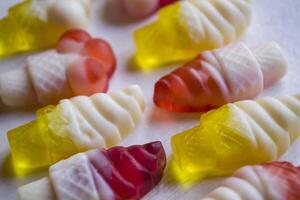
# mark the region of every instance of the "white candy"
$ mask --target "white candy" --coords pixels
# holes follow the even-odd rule
[[[270,42],[268,43],[262,44],[254,48],[253,47],[249,48],[245,44],[241,43],[230,45],[226,47],[211,51],[207,51],[202,53],[199,59],[204,69],[209,72],[216,82],[226,101],[227,102],[234,102],[238,100],[251,99],[261,93],[263,89],[273,84],[281,79],[287,73],[287,61],[280,47],[275,42]]]
[[[213,48],[221,47],[222,46],[237,39],[244,31],[250,23],[251,15],[251,0],[187,0],[179,2],[180,6],[179,16],[180,24],[188,30],[191,39],[196,43],[202,44],[207,44]]]
[[[91,5],[91,0],[32,0],[31,6],[33,10],[41,20],[45,21],[49,20],[55,23],[61,24],[63,26],[70,28],[83,28],[87,27],[88,17]]]
[[[100,160],[101,156],[101,151],[97,150],[92,150],[85,153],[80,153],[73,156],[65,160],[63,160],[50,167],[49,172],[49,177],[44,178],[39,180],[23,186],[18,189],[19,200],[52,200],[56,199],[69,200],[81,200],[85,199],[94,200],[110,200],[116,198],[113,190],[101,175],[97,171],[94,166],[93,167],[87,157],[103,162],[105,160]],[[56,197],[55,199],[54,194]]]
[[[58,105],[61,113],[61,118],[65,123],[65,132],[70,139],[74,142],[78,149],[85,150],[102,147],[109,147],[120,142],[141,120],[145,105],[143,94],[139,86],[133,85],[124,89],[106,94],[102,93],[95,94],[89,97],[80,96],[69,99],[62,100]]]
[[[201,200],[265,200],[269,199],[276,200],[280,200],[285,199],[285,194],[284,190],[279,183],[283,182],[280,178],[276,177],[276,174],[273,174],[265,169],[261,166],[247,166],[242,168],[241,168],[234,173],[231,177],[226,179],[221,185],[210,193],[204,198]]]
[[[243,135],[248,137],[251,142],[253,147],[260,155],[265,160],[276,160],[285,153],[291,144],[299,137],[300,133],[300,95],[294,96],[287,96],[279,98],[274,98],[270,97],[262,98],[256,101],[247,100],[238,102],[233,104],[230,104],[235,111],[244,122],[243,125]]]
[[[73,93],[68,82],[66,75],[67,68],[79,57],[75,54],[59,54],[54,50],[50,50],[42,53],[31,56],[28,57],[26,66],[0,75],[0,95],[4,104],[12,106],[43,105],[54,103],[63,98],[67,98],[73,95]]]

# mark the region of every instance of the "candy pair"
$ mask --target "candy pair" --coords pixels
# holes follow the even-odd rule
[[[63,34],[58,43],[56,50],[49,50],[45,52],[27,57],[26,65],[22,68],[4,73],[0,77],[0,95],[4,104],[11,106],[45,105],[53,103],[57,103],[60,99],[67,98],[78,95],[90,95],[99,92],[105,92],[108,87],[108,82],[114,71],[116,66],[116,60],[112,49],[108,43],[101,39],[92,38],[87,32],[79,30],[69,30]]]
[[[158,20],[147,25],[134,32],[134,37],[137,50],[135,57],[137,64],[141,69],[148,70],[162,65],[191,59],[202,51],[218,48],[234,41],[241,36],[250,23],[251,13],[251,1],[247,0],[184,0],[170,5],[160,10],[158,15]]]
[[[61,100],[57,106],[49,105],[37,111],[37,119],[33,121],[9,131],[7,135],[11,150],[12,157],[15,168],[20,174],[23,171],[32,170],[51,165],[76,153],[96,148],[106,147],[110,147],[120,142],[128,133],[134,129],[141,120],[145,105],[143,94],[139,86],[133,85],[123,89],[108,94],[102,93],[98,93],[89,97],[85,96],[80,96],[69,99]]]
[[[279,45],[273,42],[269,42],[253,47],[248,47],[242,43],[238,43],[222,48],[211,51],[206,51],[197,56],[196,58],[162,78],[155,84],[154,97],[154,101],[156,105],[169,111],[182,112],[201,112],[216,108],[228,103],[246,99],[251,99],[259,95],[263,89],[272,85],[279,81],[287,73],[287,61]]]
[[[38,50],[53,47],[62,33],[68,29],[73,28],[86,28],[91,4],[90,0],[25,0],[9,9],[8,16],[0,20],[0,57],[9,55],[20,52]]]
[[[54,199],[61,200],[76,199],[81,200],[85,199],[104,200],[124,200],[128,199],[135,200],[142,197],[158,184],[162,177],[164,169],[166,165],[166,156],[161,142],[153,142],[143,145],[136,145],[128,147],[114,147],[108,150],[100,149],[91,150],[87,152],[78,154],[60,162],[50,167],[49,172],[49,177],[41,179],[19,188],[19,196],[21,200],[44,199],[50,200]]]
[[[248,100],[227,104],[218,109],[214,110],[202,115],[200,124],[193,128],[176,135],[171,138],[173,152],[175,161],[182,171],[188,174],[197,175],[201,178],[208,176],[219,175],[228,175],[238,168],[242,166],[272,161],[276,160],[283,155],[299,136],[300,132],[300,95],[286,96],[278,98],[266,97],[256,101]]]

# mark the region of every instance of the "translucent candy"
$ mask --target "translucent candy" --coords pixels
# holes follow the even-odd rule
[[[26,66],[4,73],[0,75],[0,96],[4,104],[10,106],[23,106],[56,104],[60,100],[64,98],[68,98],[79,95],[90,95],[101,92],[107,92],[109,81],[115,70],[116,66],[116,61],[113,50],[107,42],[101,39],[92,38],[87,32],[77,29],[70,29],[63,34],[59,40],[56,50],[50,50],[34,55],[28,57],[26,61]]]
[[[277,82],[287,73],[287,61],[280,47],[275,42],[268,42],[257,46],[249,48],[242,43],[239,43],[211,51],[204,52],[191,61],[163,77],[155,84],[154,96],[153,99],[156,105],[169,111],[182,112],[200,112],[215,108],[228,103],[246,99],[252,99],[261,93],[264,88],[268,87]]]
[[[249,24],[251,13],[251,6],[250,1],[243,0],[231,1],[230,0],[220,1],[186,0],[188,1],[180,1],[164,8],[159,11],[159,15],[157,20],[135,31],[134,35],[137,51],[135,56],[135,60],[140,69],[149,70],[162,65],[191,59],[202,51],[217,48],[236,40],[244,31]]]
[[[280,98],[263,98],[256,101],[247,100],[238,102],[233,104],[227,104],[218,109],[209,112],[201,116],[201,121],[200,125],[176,135],[172,137],[172,146],[175,162],[184,173],[201,178],[211,175],[226,175],[231,173],[238,168],[245,165],[254,164],[276,160],[285,153],[291,144],[299,137],[300,131],[300,96],[288,96]]]
[[[51,200],[56,196],[58,200],[73,199],[122,199],[140,199],[157,185],[161,179],[166,165],[166,156],[161,142],[153,142],[142,145],[137,145],[126,147],[114,147],[108,150],[100,149],[91,150],[85,153],[78,154],[60,162],[50,167],[49,172],[49,177],[42,179],[19,188],[19,195],[21,199],[46,199]],[[75,198],[73,194],[77,194]]]
[[[292,164],[287,162],[274,162],[272,163],[262,164],[258,165],[248,166],[238,169],[232,176],[228,178],[223,181],[220,186],[211,192],[204,198],[201,200],[230,200],[251,199],[260,200],[269,199],[276,200],[291,199],[295,200],[300,198],[299,192],[300,186],[300,169]]]
[[[88,12],[90,5],[89,0],[85,1],[78,0],[72,1],[69,0],[65,1],[53,0],[55,1],[47,0],[42,1],[40,0],[25,0],[9,9],[7,16],[0,20],[0,57],[11,55],[20,52],[31,51],[49,48],[54,46],[61,34],[69,28],[84,28],[87,22]]]
[[[89,97],[81,96],[63,100],[56,106],[48,106],[37,111],[37,120],[24,125],[9,131],[7,135],[11,150],[14,165],[18,171],[38,168],[48,166],[58,161],[76,153],[94,148],[105,147],[110,147],[120,142],[132,130],[136,127],[140,120],[145,107],[142,91],[138,86],[134,85],[118,91],[107,94],[101,93],[95,94]]]

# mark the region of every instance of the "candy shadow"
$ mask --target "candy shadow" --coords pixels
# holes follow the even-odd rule
[[[149,73],[158,71],[162,69],[164,70],[167,69],[174,70],[179,67],[183,65],[183,62],[172,62],[159,65],[151,67],[147,69],[139,65],[136,60],[134,55],[128,59],[126,64],[128,71],[133,72],[142,72],[147,74]]]
[[[193,119],[196,120],[200,120],[200,118],[203,113],[182,113],[170,112],[162,109],[154,105],[150,114],[150,122],[153,123],[174,123],[174,121],[178,121],[182,122],[185,121],[189,121]]]
[[[29,175],[33,175],[42,177],[45,172],[47,171],[48,167],[39,168],[33,169],[19,169],[15,167],[13,162],[11,154],[10,154],[6,156],[3,161],[0,172],[0,176],[3,178],[16,178],[21,179],[28,176]]]
[[[219,185],[220,180],[224,180],[224,177],[212,177],[210,176],[206,177],[199,175],[195,173],[191,174],[188,173],[183,171],[177,164],[173,156],[170,156],[168,160],[168,164],[165,170],[164,184],[169,185],[176,185],[182,189],[187,190],[191,189],[193,187],[201,188],[201,190],[206,191],[210,191],[211,189],[216,187],[216,185]]]

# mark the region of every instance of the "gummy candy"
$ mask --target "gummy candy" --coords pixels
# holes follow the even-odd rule
[[[141,69],[148,70],[158,67],[162,65],[191,59],[202,51],[217,48],[229,43],[239,38],[249,24],[251,16],[251,1],[245,0],[235,0],[237,1],[225,0],[221,1],[217,0],[186,0],[172,4],[160,10],[158,20],[139,29],[134,32],[134,37],[136,45],[137,51],[134,59],[136,63]]]
[[[143,95],[140,87],[135,84],[124,89],[107,94],[103,93],[95,94],[89,97],[85,96],[80,96],[69,99],[61,100],[57,106],[49,105],[37,111],[37,119],[29,123],[9,131],[7,135],[11,150],[12,157],[14,165],[19,174],[22,174],[22,169],[36,169],[50,165],[73,154],[95,148],[104,147],[110,147],[120,142],[129,132],[135,128],[141,119],[145,107]]]
[[[121,2],[123,8],[125,12],[126,13],[130,16],[134,18],[142,18],[146,17],[150,15],[160,8],[168,5],[177,1],[178,0],[119,0],[117,1]]]
[[[174,161],[183,173],[197,176],[200,179],[206,176],[225,175],[230,174],[238,168],[246,165],[272,161],[277,159],[286,152],[290,145],[299,137],[300,131],[300,95],[288,96],[278,98],[265,97],[256,101],[248,100],[227,104],[218,109],[209,112],[201,116],[200,124],[193,128],[176,135],[172,137],[172,146],[174,157]]]
[[[18,192],[21,199],[55,199],[59,200],[74,199],[82,200],[83,199],[126,199],[135,200],[140,199],[158,184],[162,177],[164,169],[166,165],[166,156],[161,142],[158,141],[142,145],[135,145],[127,147],[114,147],[108,150],[100,149],[91,150],[84,153],[77,154],[50,167],[49,172],[49,176],[19,188]]]
[[[56,104],[60,99],[67,98],[78,95],[91,95],[100,92],[106,92],[108,86],[108,82],[115,70],[116,62],[113,50],[107,42],[101,39],[92,38],[89,34],[81,30],[72,29],[64,33],[60,39],[57,46],[57,51],[50,50],[28,57],[25,67],[4,73],[0,77],[0,96],[4,104],[11,106],[26,106],[39,105]]]
[[[264,88],[268,87],[281,79],[287,73],[287,62],[279,46],[273,42],[269,42],[249,49],[244,43],[239,43],[209,52],[209,51],[204,52],[191,61],[162,78],[155,84],[154,97],[153,99],[156,105],[169,111],[182,112],[200,112],[215,108],[228,103],[246,99],[252,99],[261,93]]]
[[[53,47],[62,33],[70,28],[84,28],[87,24],[90,6],[90,0],[66,0],[62,1],[58,0],[25,0],[20,3],[10,8],[7,16],[0,20],[0,57],[11,55],[15,53],[21,52],[38,50]]]
[[[216,189],[207,195],[207,197],[201,200],[232,200],[249,199],[262,200],[266,199],[279,200],[293,200],[300,199],[299,188],[300,190],[300,168],[296,167],[292,164],[287,162],[272,162],[274,163],[260,164],[261,165],[248,166],[241,168],[234,173],[232,177],[228,178]]]

